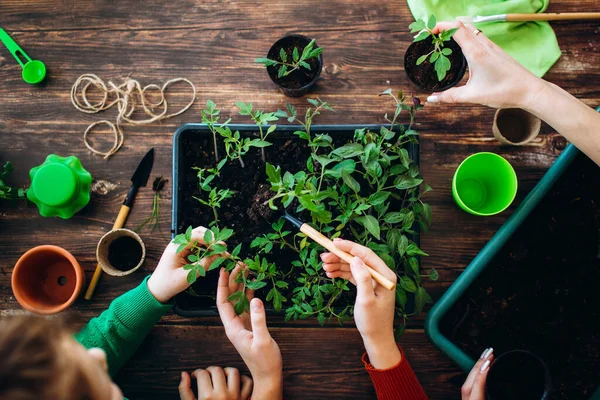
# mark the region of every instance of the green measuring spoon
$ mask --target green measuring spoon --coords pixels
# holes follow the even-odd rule
[[[43,62],[36,60],[32,60],[19,46],[6,32],[4,29],[0,28],[0,40],[7,48],[23,69],[22,72],[22,77],[25,82],[31,84],[36,84],[41,82],[44,78],[46,74],[46,68]],[[20,57],[22,57],[26,60],[25,64]]]

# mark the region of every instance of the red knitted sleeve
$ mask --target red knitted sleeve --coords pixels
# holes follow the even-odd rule
[[[393,367],[383,370],[374,368],[370,363],[366,352],[363,356],[362,360],[371,378],[374,385],[378,400],[427,400],[427,396],[425,393],[404,354],[403,350],[399,347],[401,354],[401,361]]]

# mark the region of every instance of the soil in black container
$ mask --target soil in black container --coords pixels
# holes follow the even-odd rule
[[[420,65],[416,64],[419,57],[429,53],[434,49],[432,38],[430,37],[426,39],[418,42],[413,42],[406,51],[404,59],[404,65],[405,71],[408,77],[416,86],[425,91],[430,92],[442,91],[458,84],[463,77],[466,71],[467,63],[460,47],[453,39],[445,42],[444,48],[448,48],[453,51],[448,57],[451,63],[451,67],[444,78],[440,82],[433,63],[429,63],[429,58]]]
[[[310,70],[303,67],[297,69],[286,76],[278,77],[279,66],[268,66],[267,70],[270,77],[280,88],[284,94],[293,97],[298,97],[307,93],[314,85],[320,75],[322,68],[322,54],[316,58],[312,58],[305,61],[310,65]],[[302,35],[290,35],[278,40],[271,48],[268,53],[267,57],[272,60],[280,61],[280,51],[283,48],[287,55],[288,62],[293,59],[293,52],[294,48],[298,48],[299,53],[302,54],[303,49],[310,43],[311,39]],[[314,48],[319,48],[315,42]]]
[[[139,242],[133,238],[128,236],[122,236],[113,241],[109,247],[108,256],[108,260],[113,267],[122,271],[126,271],[136,267],[142,258],[143,251]]]
[[[551,399],[588,399],[600,384],[600,289],[600,175],[600,168],[584,155],[579,155],[533,212],[528,217],[485,270],[447,314],[441,324],[441,331],[475,360],[486,347],[493,346],[497,355],[513,349],[529,350],[544,360],[549,366],[553,387]],[[515,364],[516,369],[524,368]]]
[[[279,216],[263,203],[271,197],[270,187],[266,182],[265,165],[260,156],[260,150],[252,149],[244,158],[245,168],[241,167],[239,162],[228,162],[223,168],[220,177],[215,179],[211,185],[223,189],[228,188],[237,192],[233,198],[225,201],[219,211],[220,226],[233,229],[236,233],[228,242],[228,247],[232,249],[239,243],[243,243],[243,256],[247,256],[250,249],[250,243],[256,237],[272,231],[271,225]],[[201,134],[197,131],[184,131],[179,143],[181,150],[179,165],[179,186],[179,193],[184,193],[179,200],[178,233],[184,232],[188,226],[209,226],[214,218],[211,210],[193,198],[207,196],[199,191],[197,174],[193,167],[212,168],[215,164],[211,134]],[[282,171],[296,172],[305,168],[306,162],[310,152],[305,142],[295,137],[283,137],[272,134],[268,140],[274,144],[265,148],[267,161],[272,164],[281,166]],[[199,279],[190,290],[177,296],[176,302],[179,308],[185,310],[210,309],[215,306],[215,292],[218,273],[208,273],[206,277]],[[275,247],[269,256],[283,270],[298,258],[294,251]],[[353,292],[339,298],[344,304],[355,297]],[[334,138],[335,144],[346,143],[349,139]],[[219,141],[219,154],[226,154],[221,141]],[[287,224],[285,229],[294,232],[295,228],[291,224]],[[280,289],[283,295],[290,299],[287,289]],[[258,133],[241,131],[242,135]]]

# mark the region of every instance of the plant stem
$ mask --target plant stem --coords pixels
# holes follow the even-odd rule
[[[261,156],[263,163],[266,163],[266,160],[264,147],[261,147]],[[262,141],[263,140],[264,141],[265,140],[263,134],[262,126],[260,125],[258,125],[259,129],[259,133]]]

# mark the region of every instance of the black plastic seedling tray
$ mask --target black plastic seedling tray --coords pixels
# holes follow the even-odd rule
[[[173,236],[184,231],[189,226],[207,225],[207,222],[202,220],[193,210],[195,206],[190,199],[193,194],[189,192],[193,184],[190,180],[189,170],[200,164],[207,166],[208,160],[200,160],[198,156],[199,150],[212,161],[211,167],[214,166],[213,139],[212,134],[205,124],[185,124],[175,132],[173,142],[173,165],[172,232]],[[189,292],[184,292],[175,297],[174,312],[185,317],[217,315],[214,296],[218,274],[213,272],[208,274],[197,287],[196,294],[200,296],[205,296],[205,300],[198,304],[191,305]],[[274,144],[267,148],[267,162],[270,154],[281,154],[288,150],[291,142],[300,140],[292,133],[303,128],[298,125],[278,125],[276,132],[269,136],[269,141]],[[328,133],[334,138],[352,138],[356,129],[366,128],[373,131],[378,131],[382,125],[313,125],[311,129],[312,134]],[[258,128],[254,125],[231,124],[230,128],[234,131],[239,131],[242,136],[255,136]],[[410,144],[407,149],[411,157],[418,166],[419,160],[419,149],[418,144]],[[248,163],[247,168],[254,168],[258,174],[265,167],[262,163]],[[254,183],[246,181],[238,184],[251,185]],[[245,238],[243,242],[248,243],[254,238]],[[278,313],[272,309],[267,309],[267,313]],[[224,149],[219,147],[220,156],[224,154]],[[418,244],[418,236],[411,239]],[[219,145],[221,145],[221,138],[217,138]],[[245,219],[245,212],[240,217]],[[193,177],[195,182],[197,187],[197,179]],[[194,303],[198,303],[198,299],[194,299]],[[255,155],[259,160],[261,156]],[[238,232],[236,236],[244,233]]]

